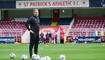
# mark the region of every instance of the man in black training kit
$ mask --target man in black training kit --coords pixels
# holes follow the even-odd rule
[[[27,29],[30,31],[30,41],[29,50],[30,58],[32,58],[32,50],[34,46],[34,54],[38,54],[38,50],[39,38],[39,23],[40,21],[38,15],[39,17],[39,13],[38,9],[34,9],[33,12],[33,16],[32,16],[27,20],[26,24],[25,24]],[[29,26],[30,26],[30,27],[29,28]]]

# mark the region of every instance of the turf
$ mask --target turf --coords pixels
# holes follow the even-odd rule
[[[51,60],[59,60],[59,56],[60,54],[64,54],[66,56],[66,60],[105,60],[105,43],[96,43],[92,44],[94,43],[86,44],[81,43],[75,44],[69,43],[71,44],[47,44],[49,45],[45,44],[40,44],[39,47],[39,55],[42,57],[46,56],[50,56],[51,58]],[[13,52],[16,54],[16,58],[12,60],[20,60],[22,59],[20,58],[22,54],[24,54],[28,55],[28,60],[32,60],[29,58],[29,52],[28,50],[29,44],[0,44],[0,60],[11,60],[9,57],[9,55],[12,51]]]

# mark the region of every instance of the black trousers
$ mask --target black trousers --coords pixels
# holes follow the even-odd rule
[[[29,52],[31,58],[33,53],[32,52],[33,46],[34,48],[34,54],[38,54],[38,50],[39,38],[39,32],[37,32],[31,33],[30,31],[30,39]]]

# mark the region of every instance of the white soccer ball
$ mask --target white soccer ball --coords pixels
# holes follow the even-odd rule
[[[40,60],[40,56],[35,54],[32,55],[32,60]]]
[[[66,60],[66,57],[64,55],[60,55],[59,58],[59,60]]]
[[[88,42],[85,41],[84,43],[86,44]]]
[[[46,57],[41,57],[40,60],[46,60]]]
[[[46,60],[50,60],[52,59],[48,56],[45,56]]]
[[[10,59],[12,59],[16,58],[16,57],[15,53],[11,53],[10,55]]]
[[[28,60],[28,56],[24,54],[21,56],[21,59],[24,60]]]

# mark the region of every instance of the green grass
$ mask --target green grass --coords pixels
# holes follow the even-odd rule
[[[39,47],[39,55],[42,57],[46,56],[50,56],[52,60],[59,60],[59,58],[58,58],[60,54],[64,54],[66,56],[66,60],[105,60],[105,43],[101,43],[87,44],[81,44],[77,43],[79,44],[75,44],[69,43],[71,44],[47,44],[49,45],[45,44],[40,44]],[[29,45],[27,44],[0,44],[0,60],[10,60],[9,55],[12,51],[13,52],[16,54],[16,58],[13,60],[21,60],[21,58],[20,58],[22,54],[24,54],[28,55],[29,58],[29,53],[28,49]],[[30,58],[27,59],[30,60]]]

